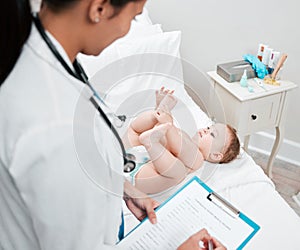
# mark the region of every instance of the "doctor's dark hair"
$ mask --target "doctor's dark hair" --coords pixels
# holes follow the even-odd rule
[[[52,6],[53,8],[58,10],[62,10],[69,7],[78,2],[82,0],[43,0],[43,2],[47,3],[48,6]],[[112,6],[117,7],[122,7],[126,5],[127,3],[131,2],[140,1],[138,0],[107,0],[105,1],[109,1]]]
[[[43,0],[44,4],[45,2],[49,8],[51,8],[52,11],[58,12],[67,8],[71,7],[80,1],[83,1],[81,0]],[[138,0],[106,0],[104,1],[109,1],[111,5],[115,7],[120,8],[126,5],[127,3],[131,2],[140,1]]]
[[[21,52],[23,45],[27,39],[29,35],[31,28],[31,18],[29,0],[10,0],[4,2],[4,9],[1,13],[0,18],[0,30],[1,34],[0,45],[0,86],[9,74],[13,68]]]
[[[0,30],[2,38],[0,40],[0,86],[11,72],[21,53],[24,44],[28,38],[30,33],[32,20],[31,14],[31,10],[29,0],[6,0],[0,16]],[[51,10],[56,12],[61,11],[68,8],[82,0],[43,0],[43,3],[47,5]],[[127,3],[132,2],[139,1],[141,0],[105,0],[110,2],[110,4],[118,9],[124,7]]]

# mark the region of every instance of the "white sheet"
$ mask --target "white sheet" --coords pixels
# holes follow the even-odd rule
[[[248,154],[244,153],[241,158],[233,162],[224,168],[220,166],[212,177],[206,183],[221,195],[232,203],[262,227],[255,237],[246,245],[245,249],[299,249],[300,243],[300,219],[297,215],[288,205],[278,193],[270,179],[265,175],[260,167],[253,160]]]

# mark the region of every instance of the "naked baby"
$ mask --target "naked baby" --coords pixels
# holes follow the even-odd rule
[[[134,184],[141,190],[149,194],[158,193],[178,184],[185,179],[187,175],[197,170],[202,166],[204,161],[216,163],[227,163],[235,159],[239,153],[240,145],[235,129],[228,125],[219,123],[213,125],[209,127],[198,130],[192,138],[186,133],[174,125],[171,110],[175,107],[177,100],[172,91],[165,89],[163,86],[160,90],[156,91],[156,109],[144,112],[138,115],[136,119],[131,123],[126,134],[123,138],[124,143],[127,148],[141,145],[145,147],[149,155],[150,160],[139,168],[135,173],[134,177]]]

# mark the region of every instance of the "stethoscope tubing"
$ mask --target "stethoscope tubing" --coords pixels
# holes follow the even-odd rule
[[[95,99],[94,96],[106,106],[107,106],[100,97],[97,92],[90,83],[86,74],[83,68],[77,60],[74,61],[73,65],[75,72],[72,70],[60,54],[50,39],[47,35],[39,18],[37,13],[33,13],[33,20],[38,31],[45,42],[53,54],[61,64],[66,71],[71,75],[85,84],[91,89],[94,95],[89,99],[90,101],[98,111],[99,113],[118,141],[120,145],[122,152],[124,163],[124,172],[131,172],[135,167],[135,162],[127,159],[125,148],[123,143],[117,131],[105,113]],[[116,116],[123,122],[125,121],[126,117],[122,115],[123,116]]]

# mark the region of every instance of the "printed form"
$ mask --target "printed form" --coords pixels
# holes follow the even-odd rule
[[[118,245],[125,249],[139,250],[144,249],[175,249],[190,236],[203,228],[207,229],[209,233],[220,241],[229,249],[241,249],[253,236],[259,228],[255,223],[243,215],[246,219],[230,213],[219,205],[211,201],[207,198],[209,191],[196,178],[183,187],[183,188],[157,210],[157,218],[158,224],[152,225],[148,219],[144,221],[129,233]]]

